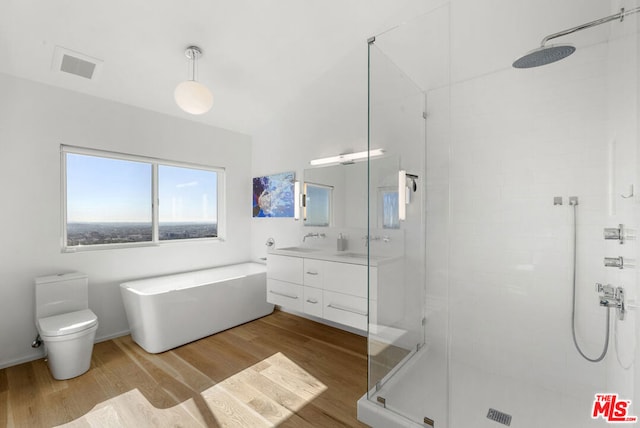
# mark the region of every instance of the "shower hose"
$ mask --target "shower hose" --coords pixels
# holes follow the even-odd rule
[[[589,358],[581,349],[576,338],[575,320],[576,310],[576,281],[577,259],[577,231],[576,210],[577,204],[572,204],[573,210],[573,273],[572,277],[573,281],[572,296],[572,317],[571,322],[573,342],[580,355],[589,362],[597,363],[603,360],[607,353],[610,335],[610,308],[607,306],[606,327],[606,336],[604,346],[602,352],[598,358]]]

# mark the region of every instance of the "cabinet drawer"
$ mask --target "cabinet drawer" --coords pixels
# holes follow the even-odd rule
[[[321,289],[314,288],[305,286],[303,292],[304,296],[303,307],[305,313],[318,317],[323,317],[323,293]]]
[[[303,280],[304,285],[318,288],[322,288],[325,266],[325,262],[320,260],[310,259],[304,259]]]
[[[267,257],[267,278],[270,278],[298,284],[303,284],[303,259],[298,257],[293,257],[269,254]]]
[[[367,299],[359,297],[342,294],[324,290],[323,295],[323,317],[326,319],[363,330],[367,330]]]
[[[324,282],[323,289],[365,298],[367,297],[367,271],[368,267],[364,265],[360,265],[344,263],[335,263],[331,262],[325,269]]]
[[[282,306],[293,310],[302,311],[303,309],[303,293],[302,286],[273,279],[267,279],[267,301],[270,303]]]

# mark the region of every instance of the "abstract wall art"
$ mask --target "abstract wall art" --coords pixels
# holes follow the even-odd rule
[[[294,192],[295,172],[287,172],[283,173],[253,178],[253,217],[294,217]]]

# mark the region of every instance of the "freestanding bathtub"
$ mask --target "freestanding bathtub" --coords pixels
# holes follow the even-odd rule
[[[258,263],[244,263],[190,272],[169,275],[126,282],[120,285],[123,301],[133,340],[149,353],[159,353],[269,314],[275,306],[266,302],[266,266]]]

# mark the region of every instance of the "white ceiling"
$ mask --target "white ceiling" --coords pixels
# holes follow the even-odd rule
[[[115,0],[107,1],[85,0],[0,0],[0,72],[159,112],[250,134],[338,61],[359,46],[366,50],[366,39],[397,23],[430,10],[440,1],[423,0],[195,0],[182,2],[174,0]],[[173,102],[173,90],[180,81],[187,79],[187,62],[183,51],[191,43],[200,46],[205,54],[199,63],[199,80],[210,88],[214,95],[214,108],[203,116],[191,116],[181,111]],[[53,70],[52,62],[56,45],[105,61],[99,78],[92,81]]]

